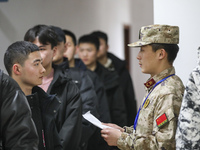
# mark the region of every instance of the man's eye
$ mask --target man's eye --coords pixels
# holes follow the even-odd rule
[[[44,48],[40,48],[41,51],[46,49],[44,49]]]

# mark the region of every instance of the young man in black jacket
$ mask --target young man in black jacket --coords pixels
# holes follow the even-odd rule
[[[11,78],[0,70],[0,111],[1,115],[0,120],[0,149],[9,150],[14,149],[33,150],[37,150],[38,148],[38,137],[36,129],[33,121],[31,117],[31,112],[30,107],[29,107],[25,96],[16,82]]]
[[[97,74],[102,82],[104,83],[104,86],[106,91],[110,112],[111,118],[111,122],[114,122],[120,126],[126,125],[127,121],[127,117],[123,94],[118,81],[118,75],[114,72],[110,72],[99,63],[97,61],[97,53],[99,49],[99,40],[97,37],[90,35],[84,35],[79,38],[78,45],[78,54],[80,58],[84,63],[87,67],[89,69]]]
[[[97,111],[98,103],[97,97],[96,93],[94,89],[94,86],[90,78],[85,71],[82,70],[78,68],[69,68],[69,66],[67,58],[65,58],[64,59],[63,54],[66,50],[66,40],[65,35],[61,28],[55,26],[51,26],[51,28],[55,31],[58,36],[59,42],[57,46],[57,50],[53,58],[53,63],[62,67],[63,67],[64,70],[67,70],[74,83],[76,84],[80,91],[80,94],[82,102],[82,114],[84,114],[89,111],[90,111],[91,115],[92,113],[95,117],[99,118],[99,115]],[[89,139],[95,131],[96,129],[96,127],[89,122],[83,118],[82,119],[82,131],[80,147],[81,150],[87,150],[88,141]]]
[[[100,42],[100,47],[97,56],[98,61],[106,68],[110,71],[115,71],[118,73],[119,77],[119,83],[122,88],[125,102],[127,113],[127,126],[132,126],[130,125],[134,124],[135,117],[137,113],[137,104],[133,86],[131,77],[127,68],[126,67],[126,63],[125,61],[120,59],[113,54],[109,52],[108,51],[109,47],[108,42],[108,38],[107,34],[101,31],[95,31],[91,33],[91,34],[98,37]]]
[[[55,114],[58,110],[60,105],[55,95],[49,95],[40,88],[36,86],[42,84],[42,80],[45,70],[42,65],[42,59],[40,54],[39,49],[36,45],[29,42],[24,41],[20,41],[16,42],[9,46],[5,53],[4,58],[4,63],[8,73],[19,85],[26,96],[30,107],[32,112],[32,117],[36,127],[39,138],[39,142],[38,149],[41,150],[62,150],[62,147],[55,123]]]
[[[76,36],[70,31],[65,29],[64,31],[66,39],[67,49],[64,53],[63,56],[68,59],[69,66],[71,69],[76,68],[78,68],[86,72],[91,79],[93,83],[97,95],[98,101],[98,112],[100,116],[99,119],[103,122],[111,122],[110,113],[109,111],[107,99],[105,89],[103,84],[104,83],[100,81],[100,79],[96,73],[88,69],[87,68],[85,64],[83,63],[81,59],[73,57],[76,53],[76,45],[77,47]]]
[[[76,52],[76,45],[77,47],[76,37],[71,31],[67,30],[63,30],[65,34],[66,39],[67,49],[64,53],[63,56],[68,60],[70,69],[78,69],[82,70],[87,73],[87,74],[91,79],[94,85],[94,88],[97,96],[98,104],[97,110],[99,114],[99,118],[98,119],[102,122],[111,122],[110,113],[107,99],[105,89],[103,84],[100,80],[96,73],[89,70],[81,60],[77,58],[74,58],[74,56]],[[100,134],[100,130],[101,129],[97,128],[96,129],[92,136],[90,136],[90,138],[88,142],[88,145],[87,150],[106,150],[109,148],[107,144],[101,136]]]
[[[77,150],[79,146],[81,137],[82,127],[81,125],[82,121],[82,106],[79,89],[72,81],[67,72],[67,71],[58,66],[52,64],[53,57],[56,51],[56,47],[58,43],[58,37],[54,30],[48,26],[44,25],[37,25],[27,31],[24,38],[25,41],[29,41],[37,45],[40,49],[41,54],[43,61],[43,65],[46,70],[43,78],[43,82],[40,87],[49,94],[56,94],[61,102],[61,106],[58,112],[56,119],[56,123],[60,138],[61,138],[61,142],[63,146],[63,149],[70,149]]]

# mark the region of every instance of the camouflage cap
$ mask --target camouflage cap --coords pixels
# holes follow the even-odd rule
[[[129,44],[128,45],[128,46],[133,47],[138,47],[154,43],[171,44],[178,44],[179,42],[179,27],[177,26],[164,25],[160,25],[156,24],[157,25],[153,25],[145,26],[141,27],[139,35],[139,41]]]

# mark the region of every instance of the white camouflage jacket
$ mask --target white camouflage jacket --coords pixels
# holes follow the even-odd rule
[[[200,148],[200,62],[197,64],[199,65],[194,68],[189,77],[184,94],[183,100],[178,120],[178,124],[176,136],[176,149],[179,150],[199,150]],[[198,56],[200,56],[199,53],[200,53],[198,50]]]

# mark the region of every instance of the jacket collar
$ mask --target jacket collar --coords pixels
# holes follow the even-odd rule
[[[152,89],[155,84],[159,81],[172,74],[175,74],[175,68],[173,67],[166,69],[160,73],[148,79],[146,83],[144,83],[146,90],[148,90],[148,91]]]
[[[64,57],[63,62],[61,64],[57,65],[63,69],[69,69],[69,64],[68,59]]]
[[[69,82],[67,81],[72,80],[70,76],[69,77],[68,69],[63,69],[62,66],[54,65],[54,64],[52,65],[54,69],[54,74],[53,79],[48,89],[47,93],[50,93],[53,87],[55,88],[56,87],[61,85],[62,84],[66,84],[66,82]]]
[[[83,63],[81,59],[76,58],[75,61],[75,67],[78,68],[82,69],[83,70],[87,70],[87,68],[84,63]]]
[[[37,99],[41,106],[39,107],[43,110],[42,111],[47,113],[54,114],[53,110],[54,111],[55,110],[57,111],[59,109],[60,105],[61,102],[59,101],[58,96],[57,98],[55,94],[51,95],[46,93],[44,90],[37,86],[33,87],[32,91],[32,95],[29,95],[35,97]]]
[[[126,61],[120,59],[113,54],[108,52],[107,54],[108,58],[110,58],[111,59],[116,71],[119,73],[125,69],[126,67]]]

